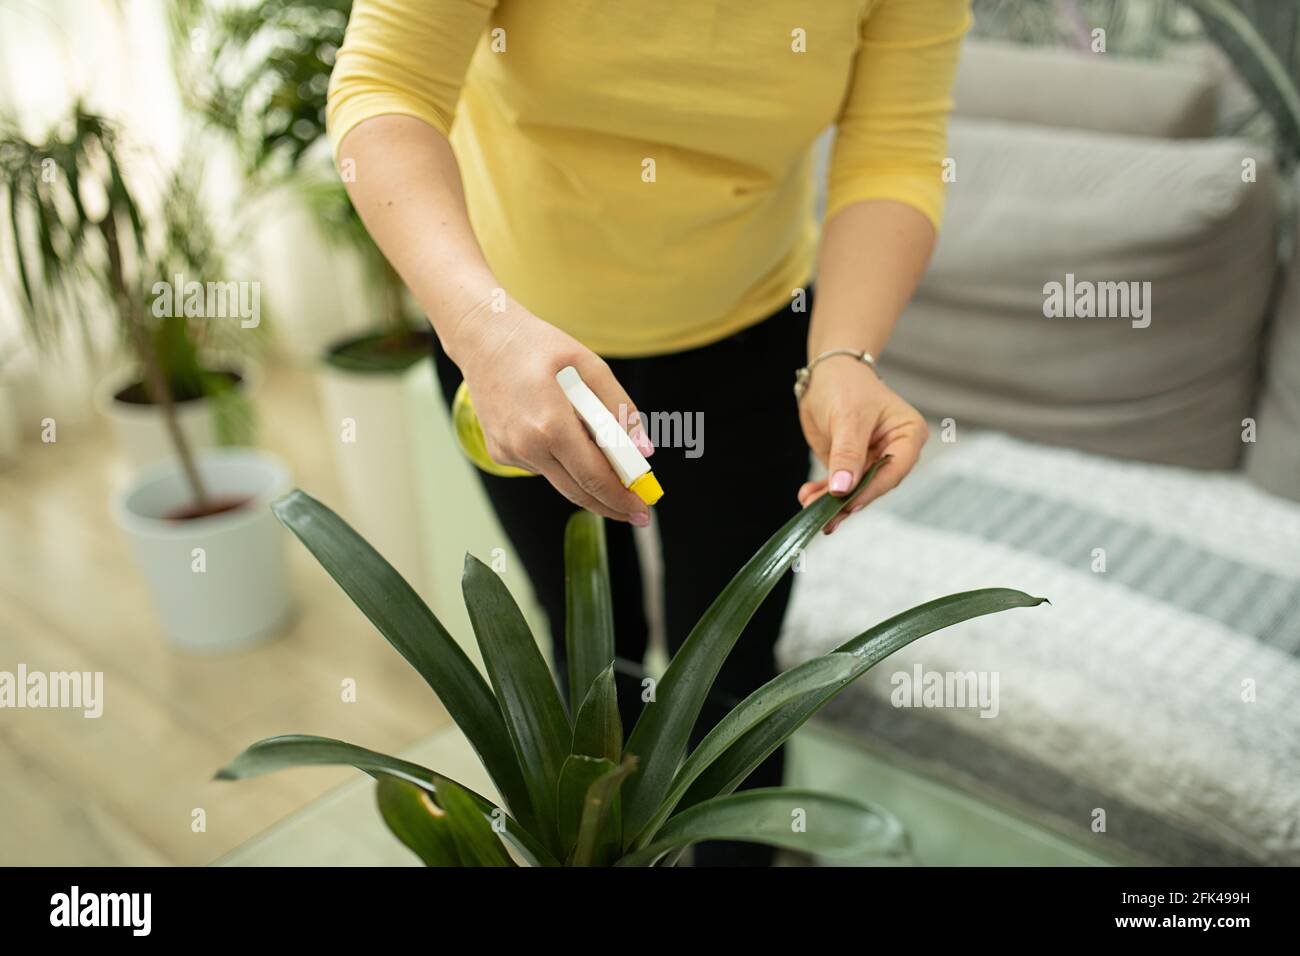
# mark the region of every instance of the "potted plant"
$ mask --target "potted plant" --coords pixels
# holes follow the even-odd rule
[[[824,497],[793,517],[764,544],[708,609],[675,655],[625,742],[615,695],[613,619],[602,519],[580,511],[568,521],[564,544],[567,589],[568,701],[564,701],[517,606],[497,573],[467,554],[462,591],[487,672],[486,680],[415,592],[373,548],[332,511],[299,490],[273,505],[277,517],[299,538],[398,652],[420,672],[474,747],[501,794],[497,803],[431,769],[334,739],[302,735],[274,737],[255,743],[217,773],[219,779],[241,779],[292,766],[352,765],[376,778],[379,811],[393,834],[429,866],[648,866],[674,863],[691,843],[714,839],[756,841],[815,853],[861,858],[903,849],[905,836],[892,815],[854,799],[782,788],[734,792],[756,767],[832,697],[876,663],[925,634],[973,617],[1044,602],[1018,591],[996,588],[953,594],[904,612],[844,643],[833,652],[785,672],[746,698],[687,754],[691,732],[715,678],[750,617],[809,540],[850,500]]]
[[[131,270],[156,277],[150,307],[138,331],[148,338],[160,373],[168,384],[172,408],[165,412],[154,400],[138,357],[109,372],[95,388],[95,405],[112,428],[119,450],[134,469],[168,457],[172,444],[168,421],[174,421],[192,449],[249,443],[252,434],[251,395],[260,377],[246,345],[260,326],[260,304],[253,319],[236,315],[234,322],[209,321],[202,279],[224,274],[223,261],[201,205],[196,162],[185,161],[164,185],[154,236],[145,237],[138,208],[124,179],[120,185],[130,203],[115,214],[118,227],[139,231],[151,244],[122,251],[122,281]],[[83,242],[102,243],[103,233],[81,219],[83,190],[95,191],[98,171],[81,168],[110,148],[117,163],[117,131],[105,120],[76,107],[66,123],[42,143],[29,142],[10,122],[0,125],[0,185],[16,213],[8,217],[15,254],[19,298],[26,316],[29,335],[38,350],[48,353],[71,323],[81,332],[92,369],[98,364],[91,319],[83,311],[100,305],[95,294],[116,295],[99,280],[114,281],[104,270],[109,262],[81,258],[98,254],[80,246]],[[218,290],[224,307],[236,311],[250,305],[239,296],[240,284],[221,283]],[[87,278],[91,280],[91,301],[85,301]],[[126,338],[133,356],[136,343]]]
[[[286,564],[265,504],[288,488],[288,471],[276,457],[249,449],[199,449],[183,426],[180,407],[187,387],[227,404],[238,404],[232,382],[201,362],[194,317],[159,307],[160,284],[165,288],[176,267],[213,282],[216,276],[202,272],[215,261],[201,229],[200,206],[181,175],[170,180],[157,217],[143,214],[123,159],[120,131],[113,123],[78,106],[64,124],[41,143],[31,142],[11,127],[0,134],[0,166],[23,307],[36,334],[55,334],[64,321],[87,318],[82,309],[100,309],[113,317],[135,362],[130,400],[148,405],[161,422],[169,443],[170,457],[137,473],[112,500],[112,515],[127,535],[151,589],[167,634],[182,647],[216,651],[272,633],[289,614]],[[208,316],[208,325],[231,321]]]
[[[247,177],[260,191],[290,196],[328,242],[350,252],[361,265],[371,309],[367,326],[327,345],[317,367],[318,388],[350,514],[408,576],[423,583],[425,562],[419,529],[420,495],[415,483],[417,435],[440,410],[434,394],[430,354],[433,333],[413,305],[403,283],[367,233],[329,159],[325,126],[327,83],[351,13],[352,0],[261,0],[250,5],[208,10],[190,0],[177,0],[177,34],[190,38],[198,31],[208,39],[185,84],[195,108],[235,143]]]
[[[250,445],[254,434],[253,399],[261,383],[261,368],[250,355],[263,331],[260,286],[253,282],[213,281],[228,271],[201,200],[199,171],[203,167],[194,156],[186,156],[164,185],[158,221],[162,233],[151,270],[155,280],[148,290],[150,313],[148,317],[155,354],[171,392],[176,418],[192,449]],[[164,421],[143,380],[137,359],[102,378],[95,395],[97,409],[110,423],[124,456],[137,468],[171,456],[171,444]]]

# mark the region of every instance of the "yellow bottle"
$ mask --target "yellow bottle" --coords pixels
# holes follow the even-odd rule
[[[480,423],[476,415],[466,384],[462,380],[454,396],[451,413],[455,434],[462,451],[471,462],[486,473],[503,477],[535,477],[534,473],[513,466],[498,464],[487,453],[485,440]]]

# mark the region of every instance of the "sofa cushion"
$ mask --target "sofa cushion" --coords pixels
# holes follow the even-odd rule
[[[963,117],[1006,120],[1052,126],[1172,138],[1209,137],[1215,133],[1218,88],[1221,78],[1216,62],[1208,56],[1189,61],[1151,61],[1059,48],[1041,47],[971,38],[964,44],[954,89],[956,114]]]
[[[1244,467],[1247,476],[1259,486],[1276,494],[1300,501],[1300,265],[1292,261],[1273,321],[1263,358],[1264,370],[1262,386],[1255,414],[1257,429],[1255,442],[1246,445]],[[1298,228],[1293,253],[1300,248],[1300,228]],[[1300,195],[1300,177],[1294,185]]]
[[[953,121],[950,150],[957,164],[946,219],[933,261],[882,358],[882,373],[900,392],[930,417],[993,427],[1026,437],[1118,456],[1205,468],[1235,468],[1242,451],[1242,419],[1250,414],[1256,392],[1261,328],[1274,269],[1275,194],[1271,160],[1250,143],[1229,139],[1190,141],[1157,140],[980,121]],[[1086,318],[1089,288],[1097,293],[1092,312],[1127,312],[1122,317]],[[1243,182],[1243,158],[1255,159],[1256,181]],[[1121,291],[1133,292],[1126,311]]]
[[[1110,459],[996,436],[962,434],[893,492],[806,549],[777,655],[786,667],[820,654],[898,612],[948,593],[993,586],[1012,587],[1051,599],[1049,604],[974,619],[926,637],[890,657],[846,690],[821,714],[865,745],[1071,836],[1100,855],[1174,864],[1300,864],[1300,610],[1300,506],[1255,489],[1241,474],[1213,474]],[[913,694],[935,676],[970,675],[997,693],[976,699]],[[1093,831],[1096,809],[1105,810],[1105,832]]]

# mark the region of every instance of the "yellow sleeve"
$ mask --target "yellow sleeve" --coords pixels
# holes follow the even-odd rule
[[[952,107],[951,92],[962,38],[970,24],[968,0],[880,0],[864,22],[862,41],[846,99],[842,108],[828,176],[827,218],[846,205],[864,200],[889,199],[907,203],[925,214],[938,230],[942,215],[945,191],[941,168],[945,157],[947,120]]]
[[[449,133],[461,88],[472,54],[498,0],[354,0],[344,42],[331,75],[327,109],[327,127],[336,151],[348,132],[364,120],[383,114],[402,114],[422,119],[445,135]]]

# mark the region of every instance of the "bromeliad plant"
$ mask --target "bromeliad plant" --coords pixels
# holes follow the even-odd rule
[[[747,563],[701,618],[658,682],[656,693],[625,742],[615,697],[613,620],[602,518],[580,511],[569,520],[564,541],[570,697],[566,705],[522,614],[498,574],[468,555],[463,576],[464,598],[488,675],[485,679],[424,603],[390,565],[336,514],[300,490],[273,505],[277,517],[299,538],[386,638],[425,678],[478,753],[502,797],[502,806],[433,770],[335,739],[298,735],[269,738],[249,747],[218,773],[218,779],[241,779],[292,766],[349,764],[376,778],[379,810],[393,834],[429,866],[605,866],[648,866],[674,862],[689,845],[702,840],[750,841],[832,855],[862,856],[893,852],[902,847],[902,829],[892,817],[874,806],[835,796],[781,787],[734,792],[758,765],[836,694],[886,656],[930,632],[972,618],[1045,600],[1000,587],[954,594],[906,611],[768,682],[740,703],[687,755],[691,732],[715,678],[751,616],[808,541],[838,512],[846,499],[824,497],[789,520]],[[802,809],[803,829],[791,826],[794,810]]]

